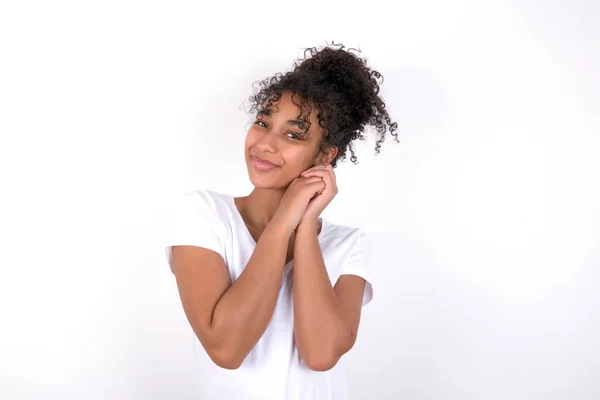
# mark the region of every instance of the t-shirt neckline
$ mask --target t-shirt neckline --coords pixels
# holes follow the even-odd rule
[[[257,243],[252,236],[241,215],[235,203],[235,199],[233,195],[227,195],[227,199],[228,199],[231,210],[235,217],[241,225],[243,227],[244,233],[247,239],[252,246],[255,247],[257,246]],[[324,218],[320,217],[321,225],[321,229],[316,238],[320,241],[324,237],[328,223]],[[290,263],[294,261],[292,260]]]

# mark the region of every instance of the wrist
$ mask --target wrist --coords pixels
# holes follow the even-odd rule
[[[267,228],[275,234],[286,238],[286,240],[290,238],[296,228],[289,225],[285,223],[286,222],[275,217],[270,221],[270,222]]]
[[[300,233],[298,232],[305,233],[309,233],[313,232],[316,234],[318,234],[320,224],[319,219],[320,218],[317,218],[313,219],[302,219],[296,228],[295,232]]]

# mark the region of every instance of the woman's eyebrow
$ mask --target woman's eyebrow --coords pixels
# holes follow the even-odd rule
[[[296,126],[303,130],[306,129],[306,122],[300,119],[292,119],[294,120],[289,120],[288,119],[287,124],[294,126]],[[271,117],[273,112],[269,109],[263,109],[258,112],[258,116]]]
[[[304,121],[297,119],[293,120],[289,120],[286,122],[290,125],[297,126],[301,129],[303,130],[306,128],[306,124]]]
[[[270,109],[263,109],[259,111],[258,110],[258,115],[263,116],[265,116],[270,117],[272,113]]]

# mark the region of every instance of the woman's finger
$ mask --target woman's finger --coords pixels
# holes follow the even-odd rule
[[[327,169],[327,166],[331,164],[318,164],[302,172],[301,175],[304,176],[304,174],[308,173],[312,171],[319,170],[323,170]]]
[[[303,176],[306,180],[307,178],[313,179],[313,177],[317,177],[321,179],[325,182],[326,186],[326,190],[330,191],[337,194],[337,186],[334,178],[330,172],[324,169],[321,170],[314,170],[309,172]]]
[[[321,176],[329,175],[332,183],[336,185],[336,179],[335,174],[333,171],[333,169],[330,164],[324,165],[323,164],[317,167],[314,167],[302,173],[302,176],[305,177],[312,176],[317,173]]]
[[[306,177],[305,183],[308,184],[316,183],[318,182],[322,182],[323,180],[323,178],[318,176],[313,176],[315,177]]]
[[[323,170],[315,170],[307,171],[302,174],[303,177],[306,178],[314,176],[325,177],[329,175],[330,175],[326,170],[322,169]]]
[[[336,184],[336,176],[332,166],[330,165],[332,164],[328,164],[325,166],[325,170],[329,172],[332,178],[333,183]]]

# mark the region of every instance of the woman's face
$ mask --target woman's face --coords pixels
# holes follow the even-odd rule
[[[305,123],[298,118],[299,112],[299,107],[293,103],[291,93],[284,92],[279,101],[272,103],[271,107],[258,115],[256,120],[248,131],[245,143],[245,155],[250,180],[255,187],[265,189],[284,189],[305,170],[315,165],[323,135],[323,131],[318,122],[315,111],[311,113],[309,120],[311,123],[309,131],[305,132]]]

